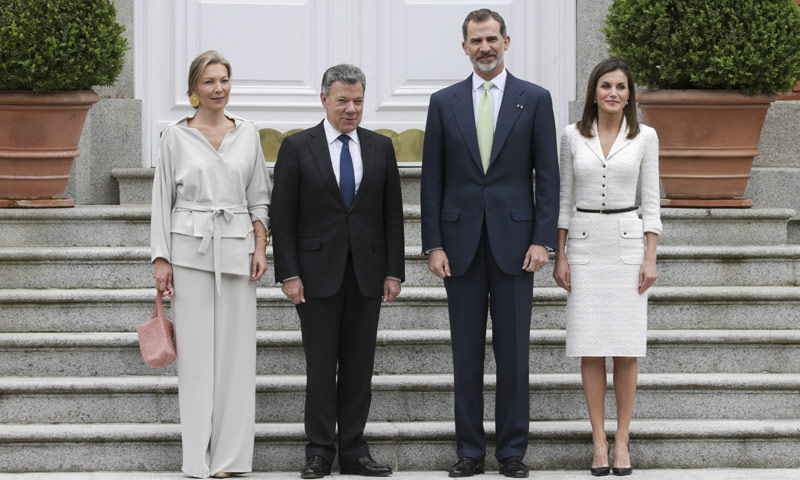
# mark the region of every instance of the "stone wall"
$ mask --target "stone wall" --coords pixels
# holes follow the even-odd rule
[[[141,138],[142,132],[140,100],[134,99],[133,49],[134,35],[134,0],[114,0],[117,11],[118,22],[126,28],[124,34],[130,48],[126,54],[126,61],[120,76],[114,85],[94,87],[94,90],[101,96],[101,100],[89,111],[79,146],[80,156],[75,159],[66,195],[74,198],[77,204],[119,204],[119,191],[117,183],[111,175],[111,168],[141,167]]]

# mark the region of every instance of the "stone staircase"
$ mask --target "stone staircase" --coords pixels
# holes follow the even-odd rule
[[[134,327],[151,315],[154,294],[149,259],[149,207],[145,205],[152,174],[144,169],[117,171],[123,206],[84,206],[61,210],[0,210],[0,471],[178,471],[181,465],[175,368],[149,369],[140,358]],[[787,243],[787,223],[797,218],[794,209],[758,208],[749,210],[663,210],[665,230],[659,246],[659,279],[650,296],[648,356],[642,361],[631,447],[636,468],[800,468],[800,246]],[[397,302],[383,307],[376,356],[373,404],[367,431],[375,456],[402,471],[442,470],[454,459],[453,386],[445,292],[419,253],[419,168],[404,167],[401,172],[405,197],[407,281]],[[531,337],[531,441],[526,461],[536,469],[584,469],[590,460],[591,436],[581,389],[578,360],[564,357],[564,292],[554,285],[549,268],[536,276]],[[273,284],[270,271],[258,290],[257,423],[254,468],[258,471],[295,471],[303,462],[304,359],[295,309]],[[495,380],[492,353],[488,347],[486,371],[486,431],[492,436]],[[609,398],[608,428],[613,431],[615,414]],[[490,468],[497,468],[489,451]]]

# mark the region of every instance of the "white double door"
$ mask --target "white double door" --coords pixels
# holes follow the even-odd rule
[[[575,0],[485,0],[480,2],[448,0],[134,0],[135,34],[134,56],[136,97],[143,101],[143,165],[153,166],[160,131],[169,123],[192,111],[186,95],[188,64],[198,53],[215,48],[232,63],[232,92],[228,109],[260,125],[281,131],[312,126],[324,117],[319,98],[321,76],[327,67],[342,62],[359,65],[368,77],[362,125],[368,128],[424,129],[429,96],[439,89],[468,77],[472,68],[462,48],[461,23],[469,11],[487,6],[504,16],[511,42],[505,57],[506,67],[517,76],[546,87],[553,96],[557,127],[568,124],[568,102],[575,99]]]

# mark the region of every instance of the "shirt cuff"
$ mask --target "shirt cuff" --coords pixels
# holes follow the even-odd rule
[[[402,280],[398,278],[391,276],[386,276],[385,279],[388,279],[397,281],[402,283]]]
[[[300,278],[300,276],[293,276],[282,280],[280,283],[283,283],[288,281],[291,280]]]

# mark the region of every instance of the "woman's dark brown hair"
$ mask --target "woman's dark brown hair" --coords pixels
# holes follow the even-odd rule
[[[629,68],[625,62],[619,59],[610,58],[600,62],[591,73],[588,83],[585,103],[581,120],[577,122],[577,127],[582,136],[589,138],[593,138],[592,128],[594,123],[598,117],[598,106],[596,102],[596,89],[600,78],[607,73],[618,70],[622,71],[626,75],[629,92],[629,99],[623,110],[627,124],[628,132],[627,138],[631,139],[638,135],[640,129],[636,109],[635,89],[633,76]]]

